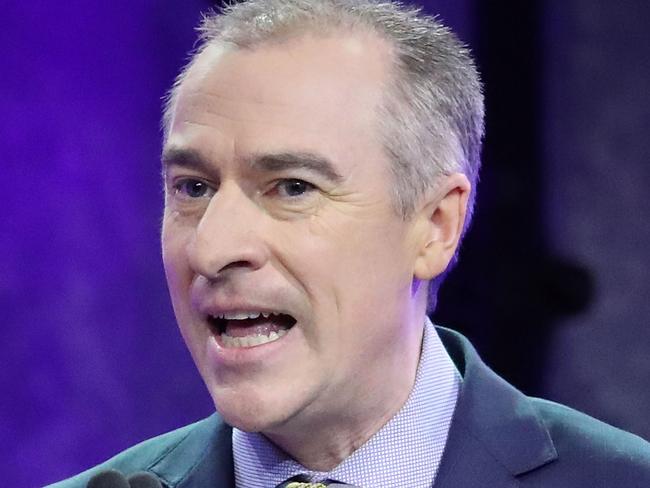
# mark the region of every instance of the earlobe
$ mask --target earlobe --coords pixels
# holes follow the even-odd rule
[[[465,174],[455,173],[444,177],[436,189],[424,204],[417,218],[420,219],[420,227],[421,233],[419,243],[418,255],[415,262],[414,275],[418,280],[431,280],[444,272],[452,259],[458,246],[464,227],[468,201],[471,190],[471,185]]]

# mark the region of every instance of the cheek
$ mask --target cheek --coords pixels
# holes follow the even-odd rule
[[[324,215],[314,216],[298,228],[294,227],[284,229],[282,242],[278,243],[283,250],[277,254],[284,256],[285,264],[309,294],[321,300],[324,293],[342,295],[334,298],[343,301],[347,296],[361,300],[372,297],[372,288],[379,292],[378,287],[398,285],[401,289],[404,285],[410,286],[413,271],[403,237],[405,232],[402,222],[394,222],[387,218],[379,219],[352,218],[339,212],[335,215]],[[357,302],[355,306],[365,309],[362,303]]]
[[[187,248],[187,233],[174,224],[173,220],[165,216],[161,238],[163,264],[170,294],[175,312],[179,322],[189,307],[189,291],[192,279],[192,273],[188,263]]]
[[[164,229],[162,238],[163,258],[165,272],[173,309],[180,332],[187,347],[200,371],[204,354],[203,345],[205,341],[201,333],[201,328],[195,326],[195,318],[192,312],[191,305],[190,291],[193,275],[188,265],[185,247],[169,229]]]
[[[174,212],[166,211],[163,220],[161,235],[161,243],[163,263],[167,274],[168,282],[173,275],[179,273],[187,261],[187,245],[190,235],[189,229],[185,228],[179,224],[178,219]]]

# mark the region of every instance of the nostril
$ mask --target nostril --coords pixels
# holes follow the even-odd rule
[[[238,261],[232,262],[226,265],[220,269],[220,272],[229,271],[227,270],[233,269],[248,268],[254,266],[249,262],[244,260],[240,260]]]
[[[269,258],[269,250],[264,241],[259,239],[251,240],[250,236],[228,235],[215,236],[211,241],[197,235],[187,248],[188,259],[190,268],[198,275],[202,275],[211,281],[216,280],[222,275],[227,275],[235,271],[255,271],[265,266]]]

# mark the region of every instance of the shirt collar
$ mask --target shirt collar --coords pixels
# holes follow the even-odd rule
[[[422,350],[413,388],[406,402],[396,415],[355,452],[329,473],[317,472],[306,469],[272,444],[267,438],[258,433],[247,433],[234,428],[232,434],[236,487],[262,486],[273,487],[296,474],[307,474],[314,482],[327,478],[361,487],[392,486],[398,479],[400,485],[416,488],[428,488],[432,486],[442,457],[459,392],[461,377],[439,338],[428,317],[425,322]]]

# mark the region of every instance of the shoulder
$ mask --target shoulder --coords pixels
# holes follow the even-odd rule
[[[573,477],[573,486],[588,486],[584,483],[596,483],[591,486],[607,486],[646,487],[650,486],[650,443],[637,436],[614,427],[573,409],[550,401],[536,398],[529,399],[547,429],[557,453],[557,461],[548,465],[546,469]],[[535,477],[534,471],[530,476]]]
[[[615,461],[619,460],[623,462],[632,461],[638,461],[650,470],[650,443],[635,435],[619,429],[569,407],[546,400],[535,398],[529,398],[538,412],[550,434],[558,451],[567,455],[571,453],[578,455],[582,452],[589,454],[590,459],[611,459]]]
[[[172,452],[188,437],[203,433],[208,434],[216,424],[214,417],[209,417],[200,421],[144,441],[118,454],[105,462],[66,480],[51,485],[47,488],[81,488],[85,487],[89,479],[98,472],[108,469],[115,469],[125,473],[132,473],[140,471],[147,471]]]
[[[449,434],[446,455],[441,466],[441,473],[454,482],[448,486],[473,486],[466,473],[481,473],[484,479],[489,475],[502,480],[516,479],[520,486],[528,488],[551,487],[555,488],[604,487],[650,488],[650,444],[639,437],[606,424],[578,411],[550,401],[528,397],[507,382],[484,364],[469,341],[454,331],[438,328],[441,339],[463,379],[459,398]]]

